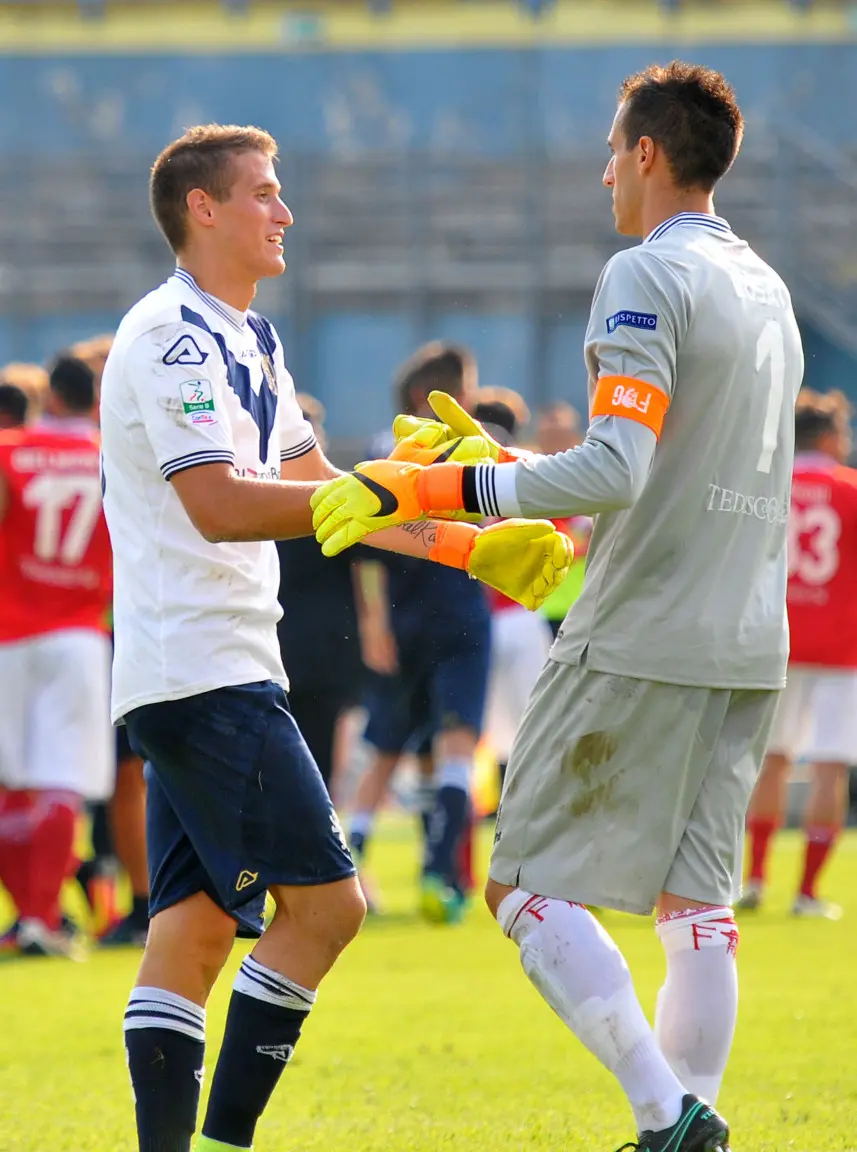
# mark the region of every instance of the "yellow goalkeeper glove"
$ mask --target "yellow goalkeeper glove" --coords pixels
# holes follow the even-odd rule
[[[405,415],[395,417],[393,428],[396,444],[390,458],[410,461],[425,465],[451,460],[467,464],[474,464],[492,461],[496,463],[508,463],[530,456],[527,451],[503,447],[485,429],[480,422],[471,416],[449,395],[440,391],[432,391],[427,400],[438,419],[434,420]]]
[[[493,459],[488,441],[476,436],[450,438],[448,427],[436,420],[405,416],[399,416],[396,421],[408,421],[413,430],[398,441],[388,459],[406,461],[426,466],[446,462],[456,462],[464,464],[490,463]],[[428,517],[479,523],[483,518],[480,513],[469,513],[465,511],[439,511],[429,510]]]
[[[354,472],[337,477],[320,486],[311,497],[314,531],[325,555],[332,556],[357,542],[370,532],[426,518],[432,508],[459,511],[463,509],[463,482],[464,466],[456,463],[444,463],[427,468],[411,463],[389,460],[378,460],[359,464]]]
[[[412,430],[403,435],[399,435],[395,446],[388,459],[416,463],[424,466],[451,461],[468,464],[489,463],[494,460],[490,443],[480,436],[451,436],[449,427],[436,420],[399,415],[394,422],[394,434],[407,428]]]
[[[539,520],[509,519],[481,529],[469,524],[443,522],[438,525],[436,542],[429,553],[429,559],[450,567],[461,569],[531,610],[536,610],[564,580],[574,556],[573,543],[549,521]]]

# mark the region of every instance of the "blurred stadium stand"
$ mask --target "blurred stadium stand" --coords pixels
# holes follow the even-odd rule
[[[857,135],[852,111],[857,39],[810,42],[732,43],[621,42],[600,47],[553,46],[314,51],[163,48],[145,50],[38,47],[48,32],[4,52],[0,21],[0,360],[42,358],[64,343],[112,327],[127,307],[168,274],[172,262],[148,215],[147,169],[158,149],[187,124],[211,119],[260,123],[281,140],[283,193],[297,220],[287,239],[288,274],[263,286],[257,305],[280,325],[298,385],[326,403],[333,438],[352,428],[361,438],[388,420],[390,371],[418,342],[436,335],[473,344],[486,382],[519,388],[531,404],[561,396],[583,403],[582,337],[595,278],[620,241],[613,232],[609,197],[600,184],[617,83],[630,71],[678,53],[723,69],[736,86],[749,122],[745,146],[718,199],[718,208],[788,279],[804,324],[810,384],[857,393]],[[157,6],[161,0],[110,0],[109,8]],[[703,7],[739,12],[739,0],[717,0]]]
[[[422,334],[457,314],[457,335],[480,344],[480,327],[496,333],[486,371],[503,373],[496,359],[518,343],[503,383],[526,383],[525,393],[536,402],[564,392],[581,401],[583,385],[579,345],[592,287],[604,262],[620,244],[599,179],[604,155],[598,150],[572,160],[542,158],[474,159],[423,153],[345,158],[287,154],[282,159],[288,198],[298,224],[287,237],[288,276],[264,286],[258,306],[284,321],[295,378],[340,408],[342,429],[356,418],[361,434],[387,415],[386,378],[373,382],[351,358],[386,342],[389,366]],[[0,311],[19,332],[41,327],[45,342],[58,341],[63,323],[100,329],[170,272],[171,260],[150,219],[146,201],[147,155],[113,158],[108,154],[5,162],[0,169]],[[763,148],[749,143],[724,187],[718,207],[738,231],[783,271],[802,315],[836,346],[857,356],[857,174],[793,133],[784,141],[766,133]],[[339,355],[329,345],[344,340]]]
[[[85,15],[104,10],[108,7],[123,7],[163,5],[172,4],[175,0],[4,0],[0,7],[47,7],[76,9]],[[653,5],[666,13],[676,13],[696,7],[717,5],[736,8],[747,0],[653,0]],[[851,0],[774,0],[784,7],[799,12],[807,12],[815,8],[847,6]],[[214,0],[222,7],[228,10],[243,11],[271,0]],[[557,0],[519,0],[520,6],[537,15],[553,7]],[[368,7],[377,10],[388,10],[397,0],[364,0]]]

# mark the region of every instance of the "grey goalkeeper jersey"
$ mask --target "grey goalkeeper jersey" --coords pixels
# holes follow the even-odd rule
[[[491,495],[498,514],[532,516],[597,512],[582,594],[566,618],[551,654],[555,661],[575,664],[586,651],[587,666],[598,671],[695,686],[777,689],[784,685],[788,650],[786,538],[794,444],[794,405],[803,374],[803,353],[789,294],[781,278],[717,217],[683,213],[661,224],[639,247],[617,253],[606,266],[596,288],[585,345],[591,411],[623,413],[593,416],[584,444],[568,453],[495,468]],[[651,429],[665,407],[660,437]]]

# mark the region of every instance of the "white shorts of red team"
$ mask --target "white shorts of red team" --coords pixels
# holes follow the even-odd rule
[[[110,722],[110,674],[112,654],[109,637],[89,629],[70,629],[0,645],[0,785],[14,789],[69,790],[91,801],[107,799],[112,793],[115,767],[115,735]]]
[[[794,759],[802,758],[815,762],[857,764],[857,670],[793,665],[789,668],[786,687],[781,693],[767,750]]]
[[[487,701],[486,735],[493,751],[501,763],[507,762],[515,735],[534,686],[547,660],[552,641],[552,635],[547,621],[523,607],[503,608],[492,615],[491,658]]]

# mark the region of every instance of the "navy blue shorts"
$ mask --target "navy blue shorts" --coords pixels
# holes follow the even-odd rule
[[[121,766],[123,762],[133,757],[136,759],[136,755],[130,745],[126,725],[118,725],[115,730],[116,736],[116,758],[117,768]]]
[[[428,677],[406,676],[401,669],[392,675],[372,674],[368,677],[364,701],[368,716],[363,739],[379,751],[398,754],[405,751],[418,755],[430,755],[435,729]]]
[[[291,714],[283,688],[270,681],[219,689],[179,700],[146,705],[125,716],[131,746],[145,761],[151,917],[202,890],[239,923],[239,935],[258,936],[261,932],[266,889],[273,885],[320,885],[350,877],[356,872],[325,785]]]
[[[465,727],[480,735],[483,723],[490,658],[490,620],[486,615],[485,621],[472,621],[466,633],[416,631],[397,635],[399,670],[394,676],[374,677],[367,693],[366,703],[368,719],[363,739],[381,752],[430,752],[431,738],[439,732]]]

